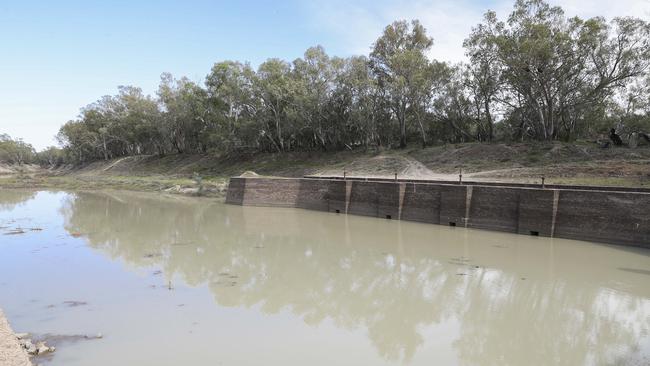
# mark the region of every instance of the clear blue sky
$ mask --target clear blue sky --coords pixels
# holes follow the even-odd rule
[[[56,1],[0,0],[0,132],[22,138],[39,149],[55,144],[54,136],[61,124],[76,117],[80,108],[107,94],[115,94],[117,85],[134,85],[142,87],[146,93],[155,93],[161,72],[167,72],[201,81],[215,62],[227,59],[249,61],[255,66],[267,58],[276,57],[291,60],[301,56],[306,48],[320,44],[331,54],[342,56],[366,53],[385,25],[394,20],[419,18],[436,41],[431,56],[442,60],[459,61],[463,56],[461,45],[463,39],[488,8],[496,10],[501,17],[507,15],[514,0],[443,0],[435,1],[371,0],[349,1],[340,0],[296,1],[153,1],[124,0],[84,1]],[[592,1],[588,9],[581,8],[579,0],[556,0],[572,15],[590,16],[601,14],[609,16],[630,14],[647,18],[650,14],[649,0]]]

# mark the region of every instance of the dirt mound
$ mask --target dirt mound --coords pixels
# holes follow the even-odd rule
[[[29,173],[33,173],[39,171],[40,167],[38,165],[28,164],[19,165],[15,164],[8,164],[0,163],[0,174],[10,174]]]
[[[15,172],[7,166],[0,164],[0,174],[12,174]]]

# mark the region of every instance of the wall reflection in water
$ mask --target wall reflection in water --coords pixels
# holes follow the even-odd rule
[[[106,255],[134,266],[160,265],[168,279],[178,275],[189,285],[208,284],[218,305],[230,307],[260,306],[268,315],[287,308],[313,326],[329,317],[342,329],[367,329],[367,335],[379,354],[387,360],[409,362],[428,341],[425,330],[443,324],[454,324],[452,347],[461,364],[549,364],[566,365],[599,364],[643,359],[648,356],[648,333],[650,318],[650,278],[646,272],[650,264],[647,251],[575,242],[410,223],[296,210],[229,206],[204,200],[122,193],[81,193],[69,196],[62,209],[68,232],[84,234],[90,246]]]

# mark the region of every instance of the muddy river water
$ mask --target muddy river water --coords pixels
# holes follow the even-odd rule
[[[43,365],[543,365],[641,365],[650,364],[650,251],[569,240],[542,238],[290,209],[231,206],[205,199],[123,192],[48,192],[0,190],[0,306],[16,331],[49,336],[58,346],[52,357],[38,360]],[[99,339],[76,336],[102,334]]]

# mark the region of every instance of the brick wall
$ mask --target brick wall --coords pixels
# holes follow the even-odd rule
[[[567,189],[547,189],[523,187],[445,184],[429,183],[324,179],[256,178],[238,178],[231,178],[225,203],[240,205],[290,207],[438,224],[543,236],[595,241],[616,244],[650,247],[650,193],[640,192],[583,190]]]

